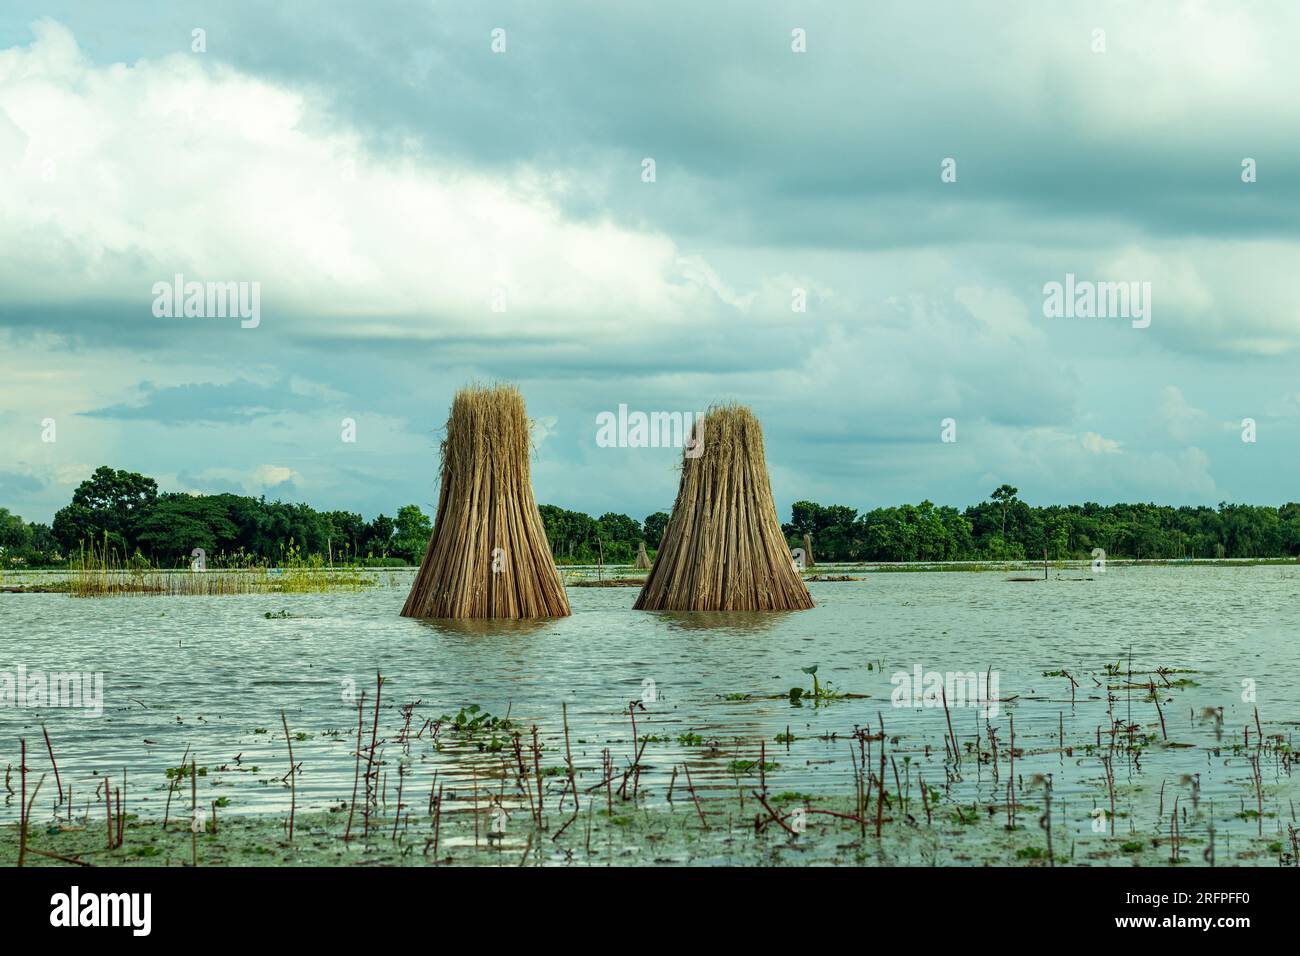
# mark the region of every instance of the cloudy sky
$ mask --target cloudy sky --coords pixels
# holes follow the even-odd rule
[[[672,506],[678,451],[597,447],[596,416],[604,410],[690,411],[727,399],[751,404],[762,420],[779,509],[802,497],[865,508],[908,501],[970,504],[1006,480],[1032,503],[1137,500],[1176,504],[1296,500],[1300,444],[1300,6],[1291,2],[903,3],[318,2],[130,3],[7,0],[0,12],[0,506],[45,521],[98,464],[146,472],[170,491],[233,491],[373,513],[435,500],[437,445],[453,391],[467,381],[517,381],[537,422],[534,480],[539,500],[587,511],[643,514]],[[1043,316],[1044,285],[1070,273],[1082,280],[1150,282],[1152,322]],[[179,274],[196,281],[260,283],[261,321],[155,316],[153,285]],[[1242,442],[1242,419],[1255,419],[1257,442]],[[342,441],[342,419],[356,421],[356,442]],[[941,441],[945,418],[956,420],[956,442]]]

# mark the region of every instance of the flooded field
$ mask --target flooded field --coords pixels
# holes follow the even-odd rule
[[[82,599],[43,593],[0,595],[0,672],[13,678],[73,671],[102,675],[102,714],[10,695],[0,713],[0,764],[7,767],[0,852],[12,863],[20,811],[19,738],[27,739],[28,795],[45,776],[31,810],[32,847],[91,862],[203,862],[863,863],[1295,865],[1294,733],[1300,728],[1300,567],[1130,567],[1053,569],[1047,581],[1010,581],[1006,572],[849,573],[858,580],[810,582],[815,609],[783,614],[635,613],[636,587],[569,587],[573,617],[538,623],[419,622],[398,617],[411,574],[383,571],[372,588],[321,593]],[[123,846],[107,851],[104,780],[121,789],[126,770]],[[194,793],[203,833],[190,845],[191,780],[176,773],[184,757],[199,769]],[[366,765],[373,733],[373,806],[363,822]],[[299,772],[291,789],[282,710]],[[969,678],[986,674],[989,700],[974,699]],[[286,843],[291,799],[297,816],[295,843]],[[375,727],[377,673],[384,677]]]

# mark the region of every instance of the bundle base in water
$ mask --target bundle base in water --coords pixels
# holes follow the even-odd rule
[[[789,610],[813,608],[812,598],[795,568],[777,518],[765,462],[761,425],[746,407],[727,406],[711,410],[697,425],[692,451],[699,455],[685,454],[679,492],[653,567],[635,605],[636,609],[691,611]]]
[[[545,535],[543,523],[532,492],[529,465],[529,425],[522,396],[512,387],[462,389],[454,399],[442,448],[441,487],[433,531],[422,562],[401,614],[418,618],[534,618],[567,616],[572,612]]]

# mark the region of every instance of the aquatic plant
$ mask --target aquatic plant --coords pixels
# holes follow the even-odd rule
[[[501,718],[494,716],[477,704],[471,704],[460,708],[454,717],[444,714],[438,718],[439,725],[446,728],[454,734],[466,738],[472,737],[480,731],[508,733],[514,729],[514,723],[508,718]]]
[[[785,695],[792,706],[801,707],[804,700],[811,700],[815,706],[834,701],[845,699],[851,696],[845,692],[835,689],[832,682],[828,681],[823,686],[815,676],[816,666],[811,669],[803,668],[803,672],[813,674],[814,678],[814,686],[811,691],[797,686],[790,688]]]
[[[242,556],[216,555],[201,568],[164,569],[147,561],[137,552],[125,562],[106,534],[101,541],[84,542],[68,563],[68,593],[75,597],[104,597],[133,595],[202,596],[244,595],[270,593],[320,593],[336,590],[359,590],[376,584],[375,578],[364,574],[353,564],[332,564],[320,555],[305,555],[292,539],[281,548],[281,561],[275,568]],[[266,616],[289,617],[287,610]]]
[[[820,685],[817,676],[818,665],[815,664],[809,667],[804,667],[800,670],[806,674],[812,676],[814,684],[813,697],[820,697]]]
[[[580,788],[579,774],[598,770],[569,749],[568,706],[564,706],[564,757],[558,760],[553,738],[548,756],[536,728],[529,727],[530,744],[509,718],[497,718],[473,703],[442,719],[451,738],[468,745],[437,759],[429,784],[428,814],[423,817],[410,800],[411,775],[421,771],[420,761],[398,763],[396,774],[388,773],[382,744],[393,739],[376,693],[369,747],[362,743],[369,698],[363,693],[357,707],[356,771],[353,804],[360,794],[361,764],[365,763],[367,827],[372,822],[391,850],[378,848],[375,839],[349,847],[357,863],[410,863],[409,853],[423,845],[427,863],[499,863],[505,848],[493,813],[498,808],[515,820],[518,808],[531,808],[531,823],[510,833],[526,843],[520,865],[543,864],[559,859],[618,862],[620,849],[652,843],[667,858],[714,860],[720,842],[703,835],[711,828],[736,860],[758,852],[785,863],[801,862],[797,856],[778,856],[797,841],[820,850],[833,845],[840,860],[860,856],[872,817],[882,841],[876,854],[919,853],[928,862],[950,861],[978,864],[1059,865],[1075,861],[1075,838],[1064,851],[1054,850],[1056,803],[1051,794],[1051,775],[1034,772],[1049,753],[1052,761],[1070,725],[1053,721],[1050,736],[1045,727],[1011,734],[1011,749],[996,746],[991,725],[988,739],[992,750],[958,737],[957,747],[996,768],[1000,759],[1004,784],[1008,775],[1007,761],[1014,756],[1017,789],[1006,789],[1007,801],[969,792],[959,797],[954,764],[933,759],[930,748],[887,733],[882,721],[878,734],[855,724],[851,737],[842,726],[816,738],[810,731],[805,748],[816,751],[818,738],[853,755],[853,794],[784,790],[769,796],[767,775],[788,766],[797,774],[809,754],[797,750],[781,763],[767,758],[764,737],[735,738],[735,746],[693,752],[690,765],[673,764],[668,801],[684,769],[677,805],[688,790],[695,813],[663,812],[637,793],[639,772],[668,771],[640,763],[640,750],[623,766],[608,749],[601,751],[597,778]],[[45,741],[59,797],[44,803],[56,823],[24,828],[22,817],[39,800],[33,795],[29,752],[20,749],[4,780],[15,802],[23,804],[18,826],[0,827],[0,852],[18,850],[25,866],[40,860],[86,865],[122,865],[160,855],[159,863],[194,862],[201,847],[208,863],[253,861],[269,864],[323,860],[338,863],[338,842],[349,837],[338,814],[350,809],[347,799],[331,800],[329,810],[307,817],[303,802],[294,803],[293,782],[301,769],[299,748],[292,748],[289,774],[282,765],[259,784],[284,786],[286,814],[223,817],[218,829],[217,811],[231,805],[231,797],[198,800],[196,778],[209,777],[208,786],[220,786],[222,773],[257,773],[256,767],[226,765],[200,768],[188,753],[166,772],[167,805],[162,827],[142,828],[126,810],[126,787],[95,773],[95,797],[73,804],[71,791],[63,801],[60,790],[69,777],[48,737]],[[1183,775],[1178,786],[1191,788],[1191,807],[1174,802],[1172,815],[1161,790],[1157,829],[1129,827],[1115,839],[1115,822],[1131,816],[1114,801],[1128,801],[1143,785],[1126,784],[1117,794],[1114,779],[1102,780],[1098,769],[1111,773],[1110,760],[1121,761],[1124,740],[1153,737],[1120,720],[1108,751],[1096,729],[1103,767],[1088,770],[1097,813],[1110,790],[1112,836],[1097,829],[1077,836],[1087,862],[1148,865],[1213,864],[1215,826],[1231,827],[1235,861],[1272,858],[1285,867],[1300,857],[1296,828],[1283,818],[1289,813],[1284,793],[1263,788],[1259,760],[1277,761],[1278,773],[1291,776],[1283,723],[1265,729],[1262,715],[1257,715],[1240,750],[1252,759],[1249,780],[1240,775],[1222,782],[1241,790],[1239,799],[1215,813],[1213,801],[1197,810],[1198,775]],[[191,782],[191,812],[212,811],[195,837],[190,826],[166,827],[166,812],[186,779]],[[419,739],[411,719],[418,702],[400,707],[398,741]],[[935,827],[924,848],[905,849],[917,827]],[[491,745],[488,736],[515,754],[497,760],[481,756]],[[560,826],[551,828],[542,814],[544,803],[566,815]],[[704,735],[689,730],[677,737],[684,747],[704,744]],[[443,780],[451,785],[455,813],[443,814]],[[777,828],[791,836],[791,844],[756,839]],[[303,742],[308,735],[293,731],[281,714],[286,743]],[[85,817],[73,819],[86,803],[93,809],[87,816],[100,822],[89,835]],[[936,787],[921,776],[922,771],[946,774],[946,784]],[[731,819],[753,819],[754,842],[748,842],[749,826],[732,828]],[[1181,730],[1174,709],[1165,711],[1171,733]],[[586,838],[576,805],[586,796]],[[637,743],[664,739],[664,734],[636,734]],[[796,739],[788,727],[776,740],[788,744]],[[485,813],[489,819],[486,844],[480,841]],[[933,730],[941,734],[946,722],[936,714]],[[295,825],[293,845],[285,840],[283,830]],[[388,784],[396,779],[396,802],[389,800]],[[718,782],[727,773],[736,776],[736,786]],[[1212,735],[1206,754],[1219,755]],[[1038,787],[1042,801],[1025,801]],[[600,789],[606,790],[605,806],[594,796]],[[873,854],[858,859],[865,864],[880,859]],[[560,854],[539,851],[542,846],[558,848]],[[1264,835],[1261,823],[1276,821]],[[412,836],[424,824],[430,832]],[[610,837],[612,827],[626,835]],[[857,835],[845,841],[851,827]]]
[[[757,760],[736,759],[731,761],[726,768],[734,774],[746,774],[761,771],[765,772],[777,769],[780,765],[776,762],[768,762]]]

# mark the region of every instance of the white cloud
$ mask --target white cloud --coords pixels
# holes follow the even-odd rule
[[[661,93],[616,75],[589,101],[566,83],[607,73],[599,59],[525,83],[477,73],[482,64],[421,62],[424,103],[448,70],[467,81],[451,110],[393,98],[375,61],[341,59],[333,90],[292,80],[313,39],[246,57],[275,67],[258,75],[223,64],[218,52],[103,65],[84,57],[68,29],[43,21],[32,46],[0,51],[0,312],[0,389],[0,448],[46,488],[18,505],[48,515],[98,463],[144,470],[169,489],[309,492],[313,504],[392,509],[392,499],[425,495],[436,477],[436,434],[456,382],[499,375],[520,378],[539,417],[538,491],[596,511],[672,504],[674,456],[589,455],[593,407],[694,408],[729,397],[753,403],[764,419],[777,495],[888,503],[927,496],[967,502],[1007,479],[1038,500],[1218,500],[1204,447],[1213,450],[1223,481],[1266,501],[1285,495],[1289,442],[1267,399],[1294,389],[1281,355],[1300,346],[1300,246],[1284,238],[1292,157],[1277,148],[1300,111],[1289,85],[1260,77],[1294,75],[1288,29],[1300,12],[1262,4],[1254,16],[1191,4],[1125,4],[1109,10],[1107,55],[1086,52],[1093,14],[1054,11],[937,35],[919,30],[924,13],[901,7],[887,18],[895,34],[928,38],[881,48],[874,69],[913,80],[893,90],[852,87],[857,109],[843,111],[845,51],[811,58],[799,83],[780,71],[732,68],[747,47],[682,60],[693,102],[652,103]],[[138,385],[286,381],[304,402],[239,425],[174,426],[77,414],[138,401]],[[150,285],[180,270],[190,277],[262,281],[263,330],[205,339],[149,326]],[[1038,289],[1070,270],[1082,279],[1151,281],[1154,324],[1043,322]],[[1262,412],[1260,445],[1234,444],[1177,390],[1152,400],[1152,386],[1181,380],[1218,419]],[[322,93],[384,103],[364,135]],[[657,185],[643,185],[623,160],[651,148],[665,158]],[[960,156],[962,185],[940,193],[931,155]],[[519,120],[503,103],[537,102],[536,124],[492,135],[491,123]],[[1261,190],[1239,183],[1236,152],[1260,155]],[[41,445],[38,422],[47,413],[60,419],[59,445]],[[358,444],[339,443],[341,416],[359,419]],[[141,317],[136,336],[117,335],[122,307]],[[939,444],[939,420],[957,418],[958,444]],[[303,341],[365,335],[391,337],[391,344]],[[607,12],[665,33],[655,14]],[[998,124],[981,123],[969,103],[997,104]],[[65,334],[95,328],[93,342],[31,330],[36,322]],[[421,150],[417,125],[456,160]],[[808,289],[808,312],[789,311],[794,287]],[[928,186],[915,187],[903,166],[924,163]],[[1300,404],[1292,394],[1275,413],[1294,424]],[[395,54],[420,58],[406,37],[390,37]],[[643,126],[663,134],[653,146],[630,141]],[[112,47],[148,49],[148,40],[120,35]],[[755,101],[784,122],[755,123]],[[499,285],[509,311],[487,307]],[[368,152],[370,136],[397,152]],[[1223,175],[1222,195],[1203,177]]]
[[[1186,442],[1192,441],[1210,425],[1211,418],[1207,412],[1189,405],[1180,388],[1168,384],[1163,390],[1160,411],[1160,415],[1170,436],[1177,441]]]
[[[744,304],[699,258],[683,257],[667,236],[624,229],[607,221],[568,222],[553,199],[550,179],[524,169],[504,178],[452,167],[420,154],[381,160],[362,151],[355,136],[305,94],[236,71],[207,57],[184,54],[129,65],[97,66],[84,57],[68,29],[49,20],[36,23],[34,44],[0,52],[0,162],[16,171],[0,180],[0,284],[12,301],[66,302],[89,296],[135,304],[148,316],[151,283],[182,272],[188,279],[261,281],[264,322],[284,322],[286,311],[309,316],[319,335],[530,335],[595,331],[614,338],[638,320],[673,324],[714,309],[721,298]],[[504,289],[507,312],[490,310],[496,289]]]
[[[1119,441],[1105,438],[1094,432],[1086,432],[1082,435],[1081,443],[1086,450],[1093,454],[1114,454],[1119,453],[1121,446]]]
[[[254,481],[258,484],[268,488],[288,482],[301,480],[301,475],[288,467],[263,464],[257,468],[254,474]]]
[[[1151,333],[1166,346],[1222,349],[1246,354],[1277,355],[1300,347],[1300,272],[1294,265],[1300,258],[1300,247],[1292,241],[1236,239],[1230,241],[1201,239],[1155,242],[1141,248],[1127,247],[1107,259],[1101,267],[1104,279],[1151,282]]]
[[[556,434],[558,419],[553,415],[543,415],[529,420],[530,431],[530,440],[535,450],[540,450],[546,440]]]
[[[1024,303],[1005,289],[993,289],[971,286],[963,286],[954,290],[954,298],[975,318],[989,335],[1023,343],[1039,343],[1043,332],[1030,321],[1028,309]]]

